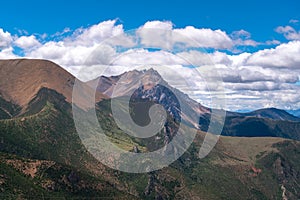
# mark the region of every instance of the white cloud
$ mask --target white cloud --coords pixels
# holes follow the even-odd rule
[[[50,41],[52,42],[48,42],[42,46],[26,54],[27,57],[36,58],[48,59],[53,61],[65,67],[71,66],[84,65],[87,60],[94,50],[95,50],[97,46],[88,47],[84,46],[78,46],[74,47],[65,45],[65,43],[60,41],[61,42],[54,42]]]
[[[300,21],[296,19],[292,19],[288,21],[290,22],[288,23],[295,24],[296,24]]]
[[[230,65],[232,62],[229,58],[227,54],[217,51],[209,54],[207,53],[202,52],[194,50],[190,50],[192,51],[188,51],[177,53],[176,55],[185,60],[187,60],[188,63],[186,63],[186,64],[191,63],[192,65],[197,66],[217,64],[221,64]],[[183,64],[185,63],[177,63],[179,64]]]
[[[269,40],[264,43],[267,45],[277,45],[281,43],[280,41],[276,40]]]
[[[238,31],[233,31],[231,35],[232,38],[235,39],[241,38],[245,39],[249,39],[251,36],[251,34],[247,31],[246,31],[243,29],[242,29]]]
[[[51,35],[51,37],[56,37],[63,36],[63,35],[72,31],[69,27],[65,27],[67,28],[64,28],[64,30],[60,32],[56,32],[55,34]]]
[[[156,51],[152,52],[144,49],[131,49],[119,55],[116,58],[113,63],[117,65],[129,66],[140,65],[168,65],[181,64],[186,63],[183,59],[177,56],[165,51]]]
[[[214,30],[203,28],[199,29],[192,26],[186,26],[185,28],[177,29],[173,28],[173,24],[168,21],[163,22],[159,21],[149,21],[139,28],[137,32],[141,39],[142,44],[148,47],[152,47],[170,49],[176,45],[176,43],[180,43],[188,47],[201,47],[205,48],[226,49],[231,48],[233,44],[231,39],[224,31],[218,30]]]
[[[17,46],[25,50],[29,50],[31,48],[36,47],[34,48],[41,46],[41,43],[36,39],[37,38],[33,35],[29,36],[22,36],[15,40],[14,43]]]
[[[237,46],[255,46],[262,44],[251,39],[249,38],[251,38],[251,34],[248,32],[242,29],[241,30],[232,32],[231,35],[230,35],[233,40],[234,44]]]
[[[300,41],[290,41],[292,42],[282,44],[276,47],[277,48],[267,49],[261,50],[252,54],[248,59],[246,64],[249,65],[257,65],[269,67],[284,67],[289,68],[300,69]]]
[[[187,46],[192,47],[203,47],[219,49],[230,49],[233,45],[233,43],[229,36],[225,32],[218,29],[219,30],[214,30],[203,28],[199,29],[192,26],[188,26],[182,29],[174,29],[174,32],[178,34],[175,35],[175,41],[178,42],[186,43]]]
[[[159,29],[168,30],[172,30],[173,26],[173,23],[169,21],[149,21],[145,23],[141,28],[152,29]]]
[[[282,27],[277,30],[295,41],[281,44],[276,40],[261,42],[257,42],[251,39],[251,34],[243,29],[228,35],[224,30],[214,30],[206,28],[197,28],[190,26],[182,28],[175,28],[171,21],[153,21],[147,22],[136,31],[129,33],[125,32],[122,24],[117,24],[117,20],[110,20],[84,28],[79,28],[73,31],[67,28],[61,32],[46,38],[36,34],[29,36],[22,35],[14,36],[0,28],[0,59],[15,58],[14,47],[17,46],[24,49],[25,57],[40,58],[52,60],[62,66],[77,77],[81,69],[88,68],[89,72],[81,76],[86,80],[96,77],[98,73],[109,65],[104,75],[116,75],[132,69],[131,67],[142,66],[146,68],[153,66],[161,68],[160,72],[167,81],[173,86],[181,89],[200,102],[208,106],[213,95],[206,86],[207,80],[219,73],[223,79],[229,109],[253,109],[270,106],[281,108],[299,108],[300,87],[294,84],[299,81],[300,69],[300,41],[295,40],[295,36],[291,34],[297,31],[290,27]],[[239,46],[256,46],[262,44],[279,45],[274,48],[269,48],[251,53],[246,52],[230,56],[228,52]],[[184,66],[191,64],[198,66],[207,68],[214,63],[215,69],[197,74],[190,68]],[[174,48],[176,53],[173,54],[167,51],[151,49],[144,49],[143,46],[163,48],[169,50]],[[209,48],[209,53],[198,49],[198,47]],[[174,71],[164,70],[165,66],[171,67]],[[180,51],[186,47],[189,47],[184,52]],[[143,45],[136,45],[139,40]],[[217,92],[219,88],[211,88]],[[189,87],[185,86],[188,81]]]
[[[171,49],[173,46],[172,31],[173,25],[171,22],[167,21],[163,22],[159,21],[148,21],[150,22],[146,22],[142,27],[140,27],[137,31],[138,36],[141,38],[141,44],[147,47],[162,48],[167,49]]]
[[[125,33],[124,35],[123,25],[119,24],[120,25],[116,25],[117,20],[108,20],[95,25],[93,25],[85,29],[82,28],[75,30],[74,34],[70,37],[65,38],[65,41],[64,39],[66,45],[74,46],[78,45],[83,46],[93,46],[98,44],[98,45],[106,39],[110,38],[111,37],[118,36],[119,40],[115,39],[113,45],[118,45],[125,46],[125,47],[134,45],[134,44],[131,39],[131,38],[126,37]]]
[[[257,42],[253,40],[248,39],[246,40],[238,39],[234,41],[235,43],[235,45],[242,46],[252,46],[254,47],[261,44],[262,43]]]
[[[0,50],[3,49],[10,47],[11,43],[13,39],[10,33],[0,28]]]
[[[264,42],[258,42],[252,39],[251,38],[251,33],[242,29],[238,31],[233,31],[230,35],[231,39],[232,38],[234,45],[235,46],[243,46],[241,47],[250,46],[255,47],[261,45],[276,45],[280,44],[280,41],[274,39],[272,40],[268,40]]]
[[[9,48],[6,48],[2,50],[0,50],[0,59],[9,59],[15,58],[19,57],[17,56],[13,53],[13,48],[11,47],[7,47]]]
[[[237,67],[235,66],[240,66],[244,65],[244,64],[248,58],[250,55],[251,57],[251,53],[240,53],[242,54],[232,55],[228,55],[228,57],[232,62],[232,66]]]
[[[129,47],[135,44],[132,39],[124,33],[123,26],[121,25],[116,25],[116,20],[108,20],[95,25],[93,25],[85,29],[81,28],[75,30],[73,34],[58,41],[51,41],[47,42],[38,48],[26,53],[26,57],[49,59],[62,65],[65,67],[73,66],[77,66],[99,64],[107,64],[111,58],[108,54],[114,54],[114,50],[112,46],[120,46]],[[98,48],[101,43],[101,47],[105,47],[105,51]],[[94,53],[98,53],[98,58],[92,56],[96,54]],[[106,44],[102,43],[105,41]]]
[[[291,40],[300,40],[300,31],[296,31],[293,27],[289,26],[280,26],[275,29],[275,31],[278,33],[283,34],[286,39]]]

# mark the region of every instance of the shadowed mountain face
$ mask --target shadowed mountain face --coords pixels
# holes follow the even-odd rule
[[[8,119],[13,117],[14,116],[15,116],[20,113],[21,109],[21,107],[13,103],[6,100],[1,96],[0,97],[0,119]]]
[[[0,62],[1,78],[7,78],[3,74],[7,69],[9,84],[1,79],[0,89],[1,93],[0,100],[0,192],[1,199],[85,199],[101,198],[118,199],[281,199],[283,194],[289,199],[300,199],[299,154],[300,142],[280,138],[258,137],[249,138],[241,137],[222,137],[207,158],[199,159],[198,155],[205,133],[199,131],[193,143],[186,153],[168,167],[146,174],[130,174],[110,169],[94,158],[83,146],[74,126],[70,101],[72,90],[72,82],[67,80],[73,77],[58,66],[48,61],[34,60],[10,60]],[[163,104],[169,112],[168,122],[173,123],[176,119],[179,108],[174,97],[167,92],[185,96],[184,104],[197,113],[206,115],[203,120],[209,119],[210,110],[198,104],[176,89],[166,88],[159,85],[135,85],[128,80],[126,87],[121,90],[123,96],[132,91],[132,105],[145,101]],[[156,148],[158,143],[163,144],[163,138],[149,142],[126,136],[118,127],[113,119],[110,107],[110,99],[105,99],[106,95],[102,95],[103,99],[96,106],[97,116],[102,127],[112,143],[126,151],[132,151],[142,153]],[[251,136],[262,136],[279,130],[290,137],[300,129],[297,122],[278,120],[263,117],[249,116],[241,116],[237,114],[228,118],[227,129],[233,131],[232,135],[245,132]],[[105,89],[101,89],[101,83],[98,89],[106,94],[110,89],[109,85],[121,77],[105,78],[106,82]],[[191,131],[196,126],[188,123],[188,118],[183,116],[185,132]],[[153,74],[162,85],[166,84],[156,72],[145,71],[147,79]],[[137,75],[140,79],[144,78],[142,73],[134,70],[128,77]],[[160,132],[162,136],[170,133],[167,127]],[[27,69],[22,73],[17,73],[15,69],[22,70]],[[53,71],[48,73],[43,70]],[[294,123],[294,131],[291,129]]]
[[[300,123],[298,122],[278,120],[273,120],[268,118],[248,117],[241,117],[227,117],[225,123],[222,135],[231,136],[257,137],[277,137],[288,138],[298,140],[300,140]]]
[[[268,108],[266,109],[262,109],[247,113],[236,113],[228,112],[223,131],[222,135],[233,136],[258,137],[278,137],[289,138],[293,139],[300,140],[300,119],[286,112],[286,111],[274,108]]]

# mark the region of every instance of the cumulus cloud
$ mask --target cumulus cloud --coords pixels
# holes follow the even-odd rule
[[[175,40],[176,42],[180,42],[185,43],[190,47],[205,47],[219,49],[228,49],[232,47],[233,43],[229,36],[225,32],[218,29],[218,30],[205,29],[205,28],[198,29],[192,26],[188,26],[182,29],[175,29],[174,32],[177,33]]]
[[[228,55],[222,52],[217,51],[209,54],[207,53],[194,50],[190,50],[192,51],[186,51],[175,54],[188,62],[186,62],[187,66],[190,62],[193,65],[198,66],[207,65],[212,64],[210,65],[218,64],[222,64],[229,65],[233,62],[229,59]],[[185,63],[181,63],[179,64],[183,64]]]
[[[242,29],[241,30],[232,32],[231,34],[231,38],[233,39],[235,45],[238,46],[252,46],[254,47],[261,44],[261,43],[255,41],[251,39],[249,38],[251,38],[251,34],[248,32]]]
[[[14,58],[18,56],[14,55],[13,50],[14,50],[12,46],[13,38],[13,37],[9,32],[5,31],[1,28],[0,29],[0,59],[3,59]]]
[[[134,45],[134,44],[130,38],[126,37],[122,24],[116,25],[117,20],[108,20],[95,25],[93,25],[85,29],[84,28],[80,28],[74,31],[74,34],[70,37],[65,38],[64,41],[66,45],[75,46],[79,45],[82,46],[89,46],[98,45],[106,39],[111,37],[118,36],[119,40],[115,39],[113,45],[116,45],[125,46],[125,47]],[[123,36],[122,38],[120,37]]]
[[[247,65],[259,65],[269,67],[280,67],[280,68],[284,67],[289,68],[300,69],[300,41],[290,41],[292,42],[285,43],[278,46],[276,48],[268,49],[261,50],[252,54],[247,60]]]
[[[15,40],[14,43],[17,46],[25,50],[27,50],[34,47],[38,47],[42,45],[41,44],[36,38],[34,35],[30,35],[32,36],[22,36]]]
[[[300,40],[300,31],[296,31],[293,27],[289,26],[280,26],[275,29],[275,31],[278,33],[283,34],[286,39],[291,40]]]
[[[6,48],[2,50],[0,50],[0,59],[9,59],[15,58],[19,57],[17,56],[13,53],[13,48],[11,47],[7,47],[9,48]]]
[[[174,28],[172,23],[167,21],[163,22],[159,21],[151,21],[146,23],[139,28],[137,32],[141,39],[142,44],[149,47],[157,47],[161,48],[170,49],[177,43],[180,43],[188,47],[198,47],[220,49],[224,49],[231,48],[233,44],[229,36],[223,31],[219,30],[215,30],[203,28],[196,28],[192,26],[186,26],[188,27],[178,29]]]
[[[10,47],[10,45],[13,39],[10,33],[0,28],[0,50],[3,49]]]
[[[75,47],[67,46],[63,43],[65,42],[56,42],[50,41],[52,42],[48,42],[42,46],[32,51],[27,53],[26,56],[32,58],[39,58],[51,60],[63,66],[69,66],[84,65],[86,60],[96,47],[92,47],[78,46]]]
[[[257,42],[251,39],[251,34],[244,30],[235,31],[229,35],[224,31],[205,28],[197,28],[189,25],[183,28],[177,28],[169,21],[150,21],[129,33],[125,31],[122,24],[118,24],[117,20],[108,20],[88,27],[71,30],[67,28],[51,36],[35,34],[30,36],[26,33],[12,36],[9,32],[0,29],[0,59],[4,59],[18,57],[14,53],[14,47],[22,48],[26,57],[48,59],[57,63],[73,74],[87,80],[94,78],[105,69],[104,75],[116,75],[132,69],[132,67],[156,67],[163,77],[173,86],[180,89],[193,98],[210,107],[211,98],[217,97],[221,87],[207,87],[219,74],[222,79],[225,90],[227,103],[230,110],[253,109],[264,107],[293,108],[299,108],[300,86],[294,83],[299,82],[300,68],[300,43],[294,34],[300,34],[291,27],[278,27],[277,31],[294,41],[282,44],[277,39],[264,42]],[[238,47],[245,46],[257,46],[260,45],[278,45],[274,48],[268,48],[250,53],[244,52],[236,54],[228,53]],[[87,69],[85,74],[80,74],[80,69]],[[206,48],[207,52],[198,47]]]
[[[211,98],[216,98],[214,92],[205,87],[209,77],[213,77],[218,73],[222,77],[225,90],[228,96],[226,98],[228,109],[235,110],[247,109],[251,110],[264,107],[276,107],[284,109],[299,108],[299,103],[300,91],[300,87],[294,83],[299,82],[300,71],[298,61],[298,42],[294,41],[286,44],[283,44],[274,49],[267,49],[263,50],[264,53],[258,52],[252,53],[244,53],[236,55],[228,55],[221,52],[205,53],[197,51],[190,51],[177,54],[178,56],[188,58],[201,67],[212,64],[216,66],[210,71],[206,71],[206,73],[201,75],[191,75],[190,69],[180,65],[175,69],[180,72],[181,77],[176,76],[172,73],[168,75],[164,74],[164,77],[171,79],[169,82],[174,86],[184,91],[192,97],[205,105],[210,106]],[[185,81],[192,79],[192,83],[189,88],[182,86],[182,76]],[[285,62],[274,64],[278,61],[276,59],[274,63],[274,57],[280,57],[277,59],[285,60]]]
[[[100,64],[107,64],[112,56],[109,54],[114,54],[113,46],[118,46],[129,47],[135,44],[132,39],[124,33],[123,26],[121,25],[116,25],[116,20],[108,20],[110,21],[105,21],[87,28],[80,28],[74,31],[72,35],[64,38],[58,41],[51,41],[47,42],[41,46],[31,51],[26,54],[27,57],[39,58],[48,59],[52,60],[66,67],[72,66]],[[98,57],[92,56],[98,53]],[[100,44],[102,49],[98,49]],[[112,37],[114,39],[109,39]]]
[[[171,22],[167,21],[163,22],[159,21],[148,21],[150,22],[146,22],[142,27],[140,27],[137,31],[138,36],[141,38],[141,44],[147,47],[162,48],[167,49],[171,49],[173,45],[172,31],[173,25]]]

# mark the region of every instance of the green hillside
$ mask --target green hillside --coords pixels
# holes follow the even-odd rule
[[[53,90],[43,88],[31,102],[25,113],[21,116],[0,120],[0,148],[1,152],[0,161],[0,191],[4,199],[12,199],[71,198],[100,198],[107,197],[115,199],[211,199],[282,199],[283,192],[290,199],[300,199],[299,188],[300,179],[299,172],[300,161],[299,142],[277,138],[247,138],[221,137],[217,145],[209,155],[203,159],[198,158],[199,149],[203,140],[204,133],[200,132],[187,152],[169,167],[146,174],[133,174],[116,171],[104,166],[92,157],[83,146],[75,130],[71,112],[71,105],[65,101],[63,96]],[[131,151],[135,145],[142,151],[148,151],[154,145],[149,141],[134,140],[125,135],[116,126],[110,115],[109,100],[104,100],[97,105],[99,120],[114,143],[125,150]]]

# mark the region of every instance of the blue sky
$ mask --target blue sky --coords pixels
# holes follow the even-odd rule
[[[166,44],[174,45],[174,41],[185,45],[190,48],[184,52],[175,52],[175,56],[180,56],[190,60],[198,66],[203,67],[209,65],[205,60],[205,56],[209,56],[223,79],[226,91],[227,106],[229,110],[250,110],[267,107],[275,107],[285,109],[300,109],[300,8],[300,1],[189,1],[139,1],[133,0],[124,2],[120,0],[102,1],[90,0],[80,1],[42,1],[7,1],[1,2],[0,23],[0,59],[16,58],[21,57],[47,59],[55,62],[77,77],[81,70],[96,64],[104,64],[121,56],[110,69],[108,75],[115,75],[129,70],[128,66],[138,63],[168,65],[181,72],[183,78],[191,80],[194,87],[186,91],[191,97],[207,106],[210,98],[199,77],[190,78],[191,68],[186,67],[187,64],[160,50],[166,48]],[[86,58],[92,54],[102,42],[113,36],[118,39],[105,46],[105,50],[87,65]],[[132,46],[135,42],[126,31],[136,29],[134,33],[140,38],[144,45],[149,45],[154,48],[137,49]],[[181,38],[170,38],[166,35],[150,32],[146,28],[153,28],[166,31],[175,35],[180,33]],[[174,87],[181,89],[180,78],[165,73],[165,80],[169,77]],[[117,49],[121,49],[128,54],[124,57]],[[98,75],[91,72],[89,79]],[[196,43],[191,43],[187,38],[193,39]],[[202,53],[201,48],[205,49],[207,53]],[[196,51],[200,47],[200,52]]]
[[[110,19],[118,18],[126,30],[136,28],[147,21],[154,20],[167,20],[171,21],[178,27],[184,27],[188,25],[192,25],[196,27],[205,27],[215,29],[222,29],[229,33],[233,31],[243,29],[251,33],[253,38],[258,41],[262,41],[274,39],[285,39],[278,34],[274,34],[274,30],[277,26],[286,24],[292,19],[300,19],[300,1],[295,0],[277,1],[260,1],[256,0],[248,1],[239,1],[235,0],[223,1],[192,1],[188,0],[180,1],[176,0],[172,1],[165,1],[155,0],[147,1],[133,0],[125,1],[119,0],[99,1],[95,0],[75,1],[71,1],[47,0],[43,1],[35,0],[27,1],[1,1],[0,23],[1,27],[13,33],[19,29],[28,31],[29,34],[38,33],[44,33],[53,34],[67,27],[74,29],[82,26],[86,26]]]

